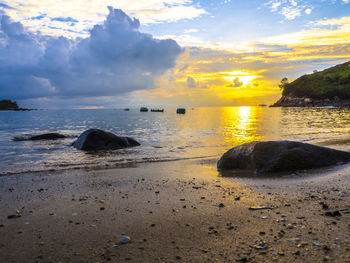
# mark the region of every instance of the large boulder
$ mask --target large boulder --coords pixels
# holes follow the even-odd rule
[[[218,170],[243,169],[251,170],[257,173],[265,173],[289,171],[301,170],[335,165],[339,163],[343,163],[350,162],[350,153],[310,144],[291,141],[267,141],[263,142],[253,142],[244,144],[233,148],[226,152],[217,163]]]
[[[101,151],[112,150],[130,147],[139,146],[140,144],[135,140],[131,138],[127,137],[120,137],[108,132],[98,129],[89,129],[82,133],[75,142],[71,145],[80,150],[91,151]]]

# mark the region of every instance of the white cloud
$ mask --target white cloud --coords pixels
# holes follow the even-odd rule
[[[308,8],[305,10],[305,14],[309,14],[307,15],[311,14],[312,10],[311,8]]]
[[[139,32],[140,20],[130,18],[122,10],[110,8],[108,16],[103,25],[96,25],[91,29],[89,37],[73,40],[63,37],[52,37],[30,32],[18,22],[12,22],[8,16],[3,15],[1,19],[0,40],[0,97],[19,99],[47,97],[57,96],[64,97],[88,97],[111,96],[129,92],[134,90],[154,88],[155,79],[174,66],[178,55],[182,52],[181,47],[172,39],[161,40],[155,39],[150,35]]]
[[[106,9],[106,1],[94,0],[62,0],[58,1],[54,0],[4,0],[0,6],[0,10],[4,10],[13,20],[20,21],[27,27],[34,31],[41,31],[47,34],[54,35],[77,36],[84,36],[88,35],[88,31],[92,26],[101,22],[107,14]],[[124,0],[109,0],[107,4],[123,10],[130,15],[138,18],[143,24],[150,23],[175,22],[184,19],[194,19],[206,13],[204,9],[200,7],[191,0],[140,0],[136,1]],[[65,18],[71,18],[77,22],[65,21]],[[51,20],[56,18],[63,18],[61,21]],[[8,8],[4,8],[5,4]]]
[[[305,1],[301,0],[271,0],[264,4],[269,8],[272,13],[277,13],[283,16],[287,20],[293,20],[297,17],[302,15],[303,14],[307,14],[307,15],[311,14],[311,12],[313,8],[310,4],[306,4]]]
[[[198,32],[200,30],[196,29],[185,29],[184,32],[185,34],[194,33]]]

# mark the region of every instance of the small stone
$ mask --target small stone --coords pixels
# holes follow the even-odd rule
[[[327,251],[331,250],[331,247],[329,245],[325,245],[323,249]]]
[[[21,216],[21,214],[11,214],[13,215],[8,215],[8,219],[13,219],[22,217]]]
[[[80,196],[79,199],[79,201],[84,201],[88,199],[88,196]]]
[[[329,211],[324,214],[326,215],[324,216],[336,217],[341,216],[341,214],[338,210],[333,212]]]
[[[254,248],[259,249],[267,249],[268,247],[268,245],[266,241],[260,241],[258,244],[254,245]]]
[[[222,203],[220,203],[219,206],[219,208],[223,208],[225,205]]]
[[[263,206],[252,206],[248,209],[251,210],[256,210],[271,209],[275,209],[273,207],[269,206],[261,205]]]
[[[132,239],[128,236],[122,236],[121,241],[122,244],[126,244],[130,242],[131,240]]]

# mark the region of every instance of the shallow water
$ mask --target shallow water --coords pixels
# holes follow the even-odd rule
[[[343,150],[350,151],[350,111],[346,109],[304,108],[234,107],[212,107],[208,108],[187,108],[186,114],[176,114],[176,109],[170,108],[163,113],[155,112],[139,112],[139,108],[126,111],[120,109],[102,110],[44,110],[24,112],[0,112],[0,174],[36,171],[81,168],[97,168],[116,167],[137,162],[164,161],[178,159],[208,157],[219,158],[226,150],[243,143],[259,140],[271,140],[284,139],[308,142]],[[132,137],[141,143],[140,147],[118,150],[102,154],[90,154],[77,150],[70,146],[79,134],[89,128],[98,128],[112,132],[118,135]],[[52,141],[31,141],[27,140],[15,141],[15,137],[22,139],[45,132],[58,132],[68,136],[68,138]]]

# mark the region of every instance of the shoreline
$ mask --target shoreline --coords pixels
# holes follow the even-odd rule
[[[350,185],[346,177],[350,174],[350,165],[317,171],[311,177],[306,174],[294,178],[268,179],[220,177],[216,169],[216,163],[211,158],[160,163],[139,164],[135,167],[101,170],[75,170],[15,175],[0,177],[0,207],[2,214],[0,221],[0,262],[7,262],[171,262],[258,262],[275,260],[279,262],[321,262],[326,261],[348,262],[350,255],[347,231],[350,217],[350,196],[347,192]],[[131,238],[131,242],[121,245],[121,239],[125,234]],[[273,209],[249,210],[251,206],[266,206]],[[325,216],[327,212],[339,211],[342,216]],[[22,216],[8,220],[7,215],[17,214]]]
[[[338,97],[322,99],[315,99],[307,97],[299,97],[282,95],[282,97],[277,101],[273,104],[269,106],[272,107],[296,107],[315,108],[319,107],[326,108],[349,108],[350,106],[350,99],[339,99]]]

